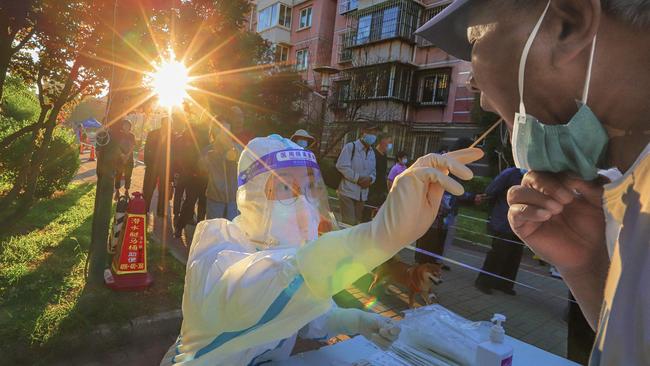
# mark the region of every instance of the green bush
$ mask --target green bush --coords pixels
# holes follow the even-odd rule
[[[322,176],[324,181],[327,186],[334,189],[338,189],[338,184],[340,181],[340,174],[336,168],[336,162],[334,159],[325,157],[319,160],[319,164]]]
[[[80,165],[78,148],[73,132],[62,127],[57,127],[53,134],[49,150],[45,158],[40,176],[37,182],[35,194],[36,198],[43,198],[50,197],[55,191],[65,189],[76,173]],[[31,133],[18,139],[0,158],[0,186],[6,189],[16,178],[25,159],[28,158],[27,153],[31,138]]]
[[[490,184],[493,179],[492,177],[480,176],[474,176],[472,180],[466,181],[459,180],[465,189],[466,192],[479,193],[483,193],[488,185]]]
[[[36,195],[40,198],[50,197],[56,190],[64,190],[72,180],[78,170],[80,165],[79,154],[79,149],[73,132],[66,128],[60,127],[55,130],[48,154],[43,165],[41,175],[37,183]]]

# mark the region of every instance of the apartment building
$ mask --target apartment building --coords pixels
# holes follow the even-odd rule
[[[277,60],[292,63],[308,83],[317,89],[321,87],[321,77],[312,69],[319,66],[329,66],[340,71],[333,76],[326,117],[326,130],[323,137],[324,143],[336,144],[335,154],[343,141],[354,139],[359,132],[353,127],[362,121],[371,121],[381,125],[385,133],[393,135],[395,151],[405,150],[413,158],[453,146],[459,137],[471,137],[479,133],[479,127],[471,122],[471,111],[475,98],[465,87],[470,71],[469,63],[454,58],[423,39],[414,35],[416,29],[445,8],[452,1],[428,0],[312,0],[306,1],[265,0],[256,2],[256,11],[252,21],[260,34],[275,45]]]

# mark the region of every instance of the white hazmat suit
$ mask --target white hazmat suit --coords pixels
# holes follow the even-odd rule
[[[472,178],[472,172],[463,165],[482,157],[482,151],[474,149],[451,153],[447,156],[431,155],[422,158],[397,178],[387,201],[372,222],[348,229],[317,235],[331,227],[327,195],[314,155],[288,140],[275,135],[253,139],[240,157],[237,202],[241,214],[231,222],[221,219],[203,221],[197,227],[188,259],[183,300],[183,322],[179,338],[160,364],[189,365],[255,365],[270,360],[280,360],[289,356],[297,336],[323,339],[342,333],[361,334],[380,343],[393,341],[399,332],[390,319],[355,309],[340,309],[332,305],[331,296],[343,289],[423,234],[434,220],[444,189],[458,195],[463,192],[462,186],[447,176],[448,171],[463,179]]]

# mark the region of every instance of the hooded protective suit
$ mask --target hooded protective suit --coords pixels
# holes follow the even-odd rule
[[[265,138],[253,139],[242,154],[239,163],[239,185],[237,203],[241,214],[232,222],[221,219],[203,221],[197,227],[188,258],[183,301],[183,323],[179,338],[161,364],[196,365],[254,365],[270,360],[279,360],[289,356],[297,335],[307,338],[325,338],[342,333],[353,334],[360,333],[379,342],[396,338],[398,331],[388,318],[354,309],[340,309],[332,306],[331,296],[343,289],[422,235],[431,224],[437,210],[444,187],[453,193],[462,194],[462,187],[446,175],[448,170],[465,180],[472,177],[471,171],[456,160],[437,155],[423,158],[396,180],[392,195],[373,221],[350,229],[330,232],[318,238],[318,234],[333,227],[327,201],[327,193],[314,156],[289,140],[276,135]],[[478,159],[483,154],[474,148],[457,156],[465,163]]]

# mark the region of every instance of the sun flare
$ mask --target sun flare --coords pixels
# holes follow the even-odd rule
[[[150,85],[153,91],[158,97],[158,104],[165,107],[179,106],[188,96],[187,91],[190,79],[187,67],[181,62],[174,60],[170,60],[160,64],[150,76],[151,80]]]

